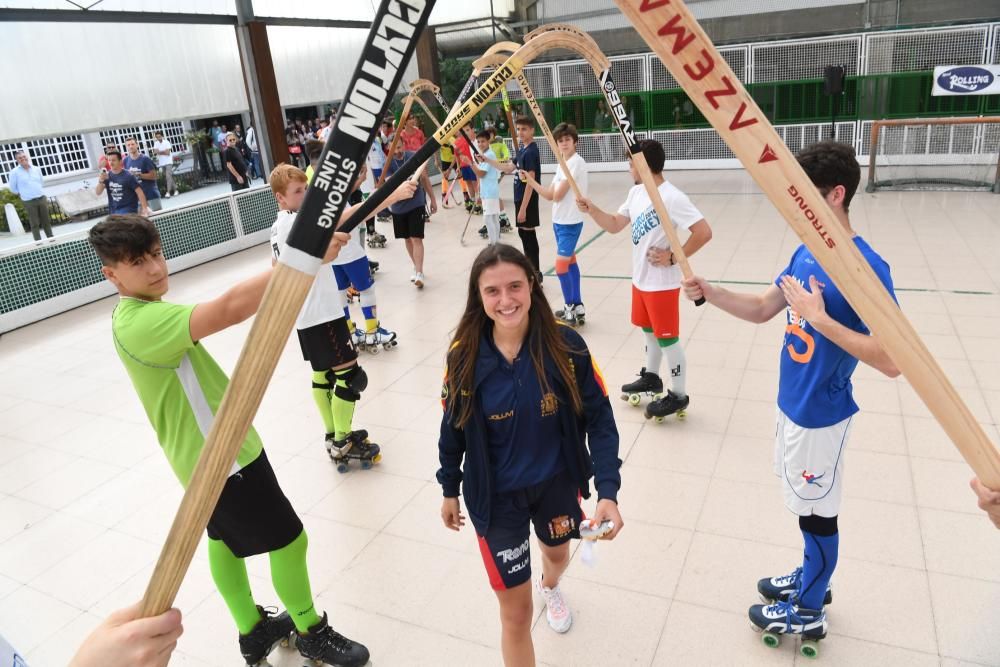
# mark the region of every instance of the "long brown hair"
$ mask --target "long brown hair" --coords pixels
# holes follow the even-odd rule
[[[510,245],[497,244],[486,248],[474,260],[469,277],[467,304],[455,332],[447,359],[446,388],[457,411],[452,414],[452,424],[462,429],[471,417],[473,406],[472,390],[481,336],[493,324],[485,312],[479,289],[479,281],[483,271],[501,263],[515,264],[524,271],[531,288],[531,302],[527,338],[526,342],[543,394],[551,393],[543,362],[547,354],[552,359],[563,382],[569,390],[569,399],[575,414],[582,414],[582,401],[569,355],[574,352],[560,333],[557,322],[539,282],[535,279],[535,270],[523,253]]]

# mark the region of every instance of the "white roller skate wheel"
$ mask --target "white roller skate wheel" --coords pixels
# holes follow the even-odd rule
[[[638,406],[641,401],[641,396],[638,394],[630,394],[627,398],[628,403],[632,406]]]

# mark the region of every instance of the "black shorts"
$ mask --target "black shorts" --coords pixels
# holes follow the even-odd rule
[[[538,202],[539,196],[534,192],[527,205],[525,223],[517,222],[516,224],[517,228],[530,229],[536,228],[540,225],[539,218],[539,207]],[[515,216],[519,216],[522,200],[515,200]]]
[[[241,470],[228,478],[207,527],[209,538],[222,541],[240,559],[281,549],[296,539],[303,532],[303,525],[279,485],[265,452],[263,450],[259,457]]]
[[[453,163],[452,161],[446,161],[442,160],[441,165],[441,170],[442,174],[446,174],[451,167]]]
[[[358,355],[345,318],[340,318],[302,330],[297,330],[304,360],[309,361],[314,371],[324,371],[357,360]]]
[[[425,207],[421,206],[401,214],[392,213],[394,237],[398,239],[418,238],[423,239],[425,226]]]
[[[480,549],[492,588],[496,590],[507,590],[530,580],[529,523],[533,524],[537,538],[546,545],[556,546],[579,536],[579,524],[585,518],[580,502],[579,487],[567,472],[562,472],[542,483],[516,491],[494,496],[491,506],[490,523],[486,535],[477,535]]]

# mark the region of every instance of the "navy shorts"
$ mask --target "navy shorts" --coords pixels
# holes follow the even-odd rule
[[[468,183],[477,181],[477,175],[471,167],[467,166],[461,167],[461,172],[463,180]]]
[[[567,472],[561,472],[549,480],[527,488],[495,496],[492,502],[489,526],[485,535],[477,535],[480,549],[492,588],[496,590],[508,590],[531,580],[529,540],[530,523],[534,525],[536,537],[546,545],[557,546],[579,536],[579,524],[585,518],[580,502],[579,487]]]

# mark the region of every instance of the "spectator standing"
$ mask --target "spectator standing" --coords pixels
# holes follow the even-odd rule
[[[43,228],[48,239],[54,240],[48,208],[48,200],[44,193],[42,172],[39,167],[32,165],[30,158],[25,151],[19,151],[14,155],[19,166],[14,168],[8,175],[8,188],[21,199],[28,216],[32,234],[35,242],[41,242],[41,229]]]
[[[424,133],[418,123],[418,119],[414,116],[409,116],[406,122],[406,126],[402,131],[400,138],[405,151],[415,152],[420,149],[426,140]]]
[[[250,164],[251,172],[254,178],[264,178],[257,136],[252,123],[248,126],[246,134],[245,142],[250,151]]]
[[[236,191],[246,189],[250,187],[246,163],[238,147],[238,137],[231,132],[226,135],[227,147],[224,152],[223,157],[225,166],[229,174],[229,180],[232,191]]]
[[[145,195],[149,208],[153,211],[163,210],[157,183],[157,168],[153,161],[146,155],[140,153],[137,140],[133,137],[127,137],[126,142],[127,154],[124,159],[124,166],[139,182]]]
[[[162,132],[156,132],[154,135],[155,140],[153,146],[154,152],[156,156],[158,169],[164,174],[166,191],[163,197],[166,198],[179,194],[176,187],[173,177],[173,154],[171,142],[165,138]]]
[[[134,214],[138,212],[142,215],[147,216],[151,214],[144,192],[135,176],[124,168],[121,151],[113,150],[106,153],[110,167],[107,171],[102,170],[94,193],[98,196],[107,191],[109,214]]]

